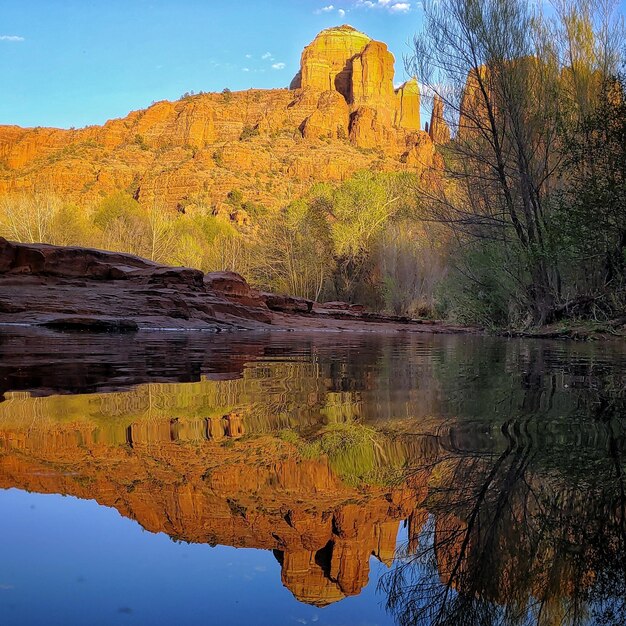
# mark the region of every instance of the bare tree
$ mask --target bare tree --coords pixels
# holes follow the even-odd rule
[[[438,0],[425,3],[425,31],[414,39],[415,55],[407,61],[408,70],[421,78],[430,91],[443,100],[456,139],[448,146],[447,172],[450,183],[442,192],[422,190],[429,198],[433,215],[467,237],[492,240],[519,250],[527,303],[534,323],[544,323],[550,319],[561,294],[561,282],[557,260],[551,248],[548,233],[549,195],[559,184],[563,172],[558,130],[563,118],[562,92],[564,85],[577,85],[574,104],[589,96],[589,80],[585,83],[583,76],[608,71],[615,57],[611,49],[615,42],[609,4],[586,0],[562,1],[554,19],[549,19],[525,0]],[[582,30],[589,43],[589,53],[577,49],[577,37]],[[568,49],[571,61],[564,67]]]
[[[32,194],[8,195],[0,198],[0,232],[6,237],[15,241],[32,243],[52,241],[54,219],[61,206],[59,199],[51,193],[30,193]]]

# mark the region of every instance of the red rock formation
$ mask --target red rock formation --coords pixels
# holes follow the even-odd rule
[[[402,152],[411,141],[411,136],[405,131],[420,131],[420,96],[417,81],[413,79],[405,83],[395,92],[393,87],[394,67],[394,58],[384,43],[372,40],[348,25],[324,30],[304,50],[301,61],[301,70],[292,83],[292,89],[332,90],[341,95],[349,106],[352,114],[349,135],[352,143],[362,148],[377,148],[393,153]],[[307,132],[306,136],[315,136],[319,125],[325,134],[332,136],[332,123],[314,124],[315,131]]]
[[[354,58],[362,52],[371,40],[368,36],[347,25],[327,29],[318,34],[314,41],[305,48],[302,54],[300,71],[292,83],[292,88],[310,88],[319,91],[335,90],[344,96],[347,101],[351,101],[352,75],[352,63]]]
[[[413,78],[402,85],[396,92],[395,121],[396,126],[412,130],[421,130],[420,119],[420,97],[419,86],[416,79]]]
[[[468,75],[462,96],[459,115],[459,128],[458,133],[460,139],[470,138],[476,134],[486,121],[487,109],[486,110],[485,94],[489,98],[488,72],[487,67],[481,66],[478,71],[472,70]],[[483,88],[487,93],[483,93]]]
[[[44,128],[24,129],[14,126],[0,126],[0,193],[47,191],[80,204],[98,202],[103,195],[122,189],[131,189],[141,203],[152,204],[155,200],[168,207],[193,206],[194,198],[202,194],[213,206],[222,203],[233,188],[241,189],[247,199],[273,207],[285,203],[296,192],[304,193],[315,181],[342,180],[359,170],[371,168],[374,162],[389,171],[407,168],[401,159],[413,134],[420,126],[418,85],[412,80],[393,93],[393,57],[385,45],[348,26],[323,30],[303,52],[301,73],[292,84],[292,90],[256,90],[187,96],[176,102],[164,101],[101,125],[75,130]],[[314,154],[302,137],[319,143]],[[368,154],[356,149],[376,147],[378,154]],[[364,116],[376,117],[376,124],[363,123]],[[232,217],[245,226],[246,216]]]
[[[311,115],[307,117],[303,124],[302,133],[305,138],[314,139],[326,138],[335,139],[345,139],[348,135],[350,116],[349,108],[345,99],[336,91],[325,91],[320,96],[317,105],[317,107]]]
[[[393,77],[394,73],[394,57],[388,50],[386,44],[372,40],[359,55],[353,60],[351,100],[354,105],[373,105],[392,112],[395,104],[394,99]]]
[[[445,144],[449,142],[451,137],[450,133],[450,129],[444,118],[444,108],[443,101],[439,95],[434,95],[433,106],[429,128],[429,135],[434,144]]]
[[[453,327],[424,326],[402,317],[387,317],[356,310],[346,311],[316,307],[312,301],[284,295],[258,292],[250,287],[240,275],[230,272],[204,273],[190,268],[165,266],[127,254],[73,247],[12,243],[0,237],[0,323],[14,323],[40,325],[57,328],[130,331],[142,328],[164,328],[220,330],[278,328],[360,330],[435,332],[455,332]]]

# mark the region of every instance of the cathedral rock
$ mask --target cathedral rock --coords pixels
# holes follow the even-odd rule
[[[162,101],[101,125],[76,129],[0,127],[0,194],[45,192],[82,205],[98,202],[103,196],[122,189],[132,194],[140,203],[189,210],[200,204],[219,207],[234,188],[242,192],[245,199],[276,208],[305,193],[316,181],[343,181],[359,170],[406,171],[437,181],[442,164],[429,135],[420,128],[420,96],[417,81],[411,80],[394,90],[394,59],[384,43],[375,41],[347,25],[322,31],[302,53],[301,68],[288,89],[250,90],[234,92],[187,94],[177,101]]]
[[[290,85],[291,90],[309,90],[340,94],[347,105],[343,115],[349,114],[350,137],[357,146],[369,148],[376,145],[397,146],[411,142],[412,138],[402,131],[420,131],[420,95],[417,81],[413,78],[394,90],[394,58],[385,44],[372,39],[348,25],[323,30],[303,51],[301,59],[301,68]]]

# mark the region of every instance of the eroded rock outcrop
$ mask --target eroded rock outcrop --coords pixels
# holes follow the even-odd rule
[[[99,202],[102,196],[122,189],[131,191],[141,204],[192,209],[200,201],[219,207],[232,189],[239,189],[247,199],[273,208],[291,200],[295,188],[301,194],[318,181],[342,181],[359,170],[376,168],[388,171],[409,169],[404,155],[411,147],[414,133],[420,133],[420,99],[417,81],[410,80],[394,92],[394,59],[387,46],[346,25],[322,31],[302,52],[302,68],[289,89],[259,90],[188,95],[175,102],[163,101],[102,125],[76,129],[0,127],[0,194],[47,192],[81,205]],[[245,227],[246,218],[230,219]],[[311,142],[316,142],[315,154],[311,152]]]
[[[443,101],[440,96],[435,95],[433,101],[433,106],[429,128],[429,135],[434,144],[445,144],[449,142],[451,137],[450,129],[444,118],[444,106]]]
[[[29,324],[64,329],[104,331],[132,331],[144,328],[223,330],[253,330],[274,328],[315,330],[322,329],[392,332],[411,330],[419,332],[454,331],[452,326],[426,326],[405,318],[384,316],[359,310],[328,308],[303,298],[260,292],[252,287],[239,275],[232,272],[205,273],[191,268],[166,266],[128,254],[75,247],[12,243],[0,237],[0,324]]]
[[[395,121],[396,126],[412,130],[420,130],[420,97],[419,86],[416,79],[414,78],[400,86],[396,92]]]
[[[394,57],[388,50],[386,44],[376,41],[371,41],[359,55],[354,59],[351,78],[352,86],[352,103],[356,105],[366,104],[376,106],[382,109],[387,109],[392,112],[395,104],[394,99],[393,77],[394,73]]]
[[[291,84],[292,89],[333,91],[342,96],[351,114],[349,136],[352,143],[361,148],[375,148],[397,154],[402,153],[412,138],[406,131],[420,131],[420,97],[418,83],[414,78],[408,81],[395,90],[393,85],[394,73],[394,58],[383,42],[375,41],[348,25],[324,30],[305,49],[302,55],[300,71]],[[317,136],[320,130],[328,136],[332,136],[334,132],[333,124],[325,120],[321,122],[319,113],[315,111],[305,123],[303,132],[306,137]]]
[[[352,63],[354,58],[361,53],[372,39],[348,25],[327,29],[319,33],[312,43],[305,47],[301,57],[301,70],[291,83],[291,87],[295,89],[304,88],[311,88],[317,91],[335,90],[344,96],[347,101],[351,101],[352,79]]]
[[[311,139],[327,138],[334,139],[344,139],[348,136],[348,132],[350,120],[350,112],[346,100],[336,91],[329,90],[322,93],[319,97],[315,111],[304,121],[302,129],[303,137]]]

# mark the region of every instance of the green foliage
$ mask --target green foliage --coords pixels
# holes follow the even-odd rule
[[[349,421],[327,425],[310,438],[302,438],[294,430],[284,429],[278,433],[279,438],[295,446],[302,457],[306,459],[317,459],[323,456],[327,457],[334,472],[348,484],[354,486],[365,484],[390,484],[395,480],[402,466],[402,459],[389,459],[385,454],[383,444],[384,438],[377,430],[357,422]]]
[[[127,193],[120,191],[105,197],[100,203],[93,214],[92,221],[98,227],[104,230],[117,220],[131,220],[140,217],[142,213],[141,207],[137,201]]]
[[[424,309],[432,308],[432,292],[422,268],[436,267],[438,263],[422,254],[429,246],[423,230],[417,227],[418,208],[413,193],[414,177],[407,175],[363,172],[340,184],[318,184],[304,197],[278,210],[272,210],[245,198],[240,189],[232,189],[225,198],[230,212],[242,209],[251,216],[252,226],[242,235],[228,219],[213,215],[212,198],[207,191],[193,194],[181,201],[179,212],[159,205],[155,198],[149,206],[134,199],[139,183],[135,179],[126,192],[118,191],[107,196],[91,209],[53,203],[28,201],[0,206],[0,233],[14,239],[50,241],[54,243],[92,246],[140,255],[160,262],[195,267],[206,271],[227,269],[240,272],[256,286],[317,300],[345,299],[375,308],[386,308],[397,313],[422,314]]]
[[[245,125],[243,128],[239,138],[241,142],[242,141],[247,141],[255,137],[259,136],[259,130],[257,126]]]
[[[215,150],[212,155],[213,159],[218,167],[224,167],[223,152],[222,150]]]
[[[595,296],[594,315],[609,316],[626,305],[626,76],[609,79],[603,87],[598,106],[583,117],[579,125],[573,129],[564,129],[567,152],[567,165],[571,174],[567,185],[556,195],[551,223],[551,237],[562,261],[563,276],[568,285],[574,283],[583,294]]]
[[[61,206],[54,216],[52,221],[51,228],[54,235],[51,242],[57,245],[91,245],[93,235],[90,222],[86,211],[73,204],[66,204]]]
[[[245,200],[247,201],[242,202],[241,207],[253,218],[260,218],[268,214],[268,208],[261,204],[249,200]]]
[[[438,289],[443,312],[461,322],[477,323],[486,326],[529,326],[533,321],[531,313],[537,293],[537,282],[531,268],[547,267],[549,281],[555,285],[551,296],[554,302],[543,321],[561,323],[566,329],[568,319],[610,320],[621,315],[626,305],[626,87],[623,76],[606,81],[596,102],[579,119],[563,119],[559,132],[563,147],[564,170],[559,186],[543,197],[543,241],[523,246],[516,240],[485,237],[467,241],[456,253],[448,279]]]
[[[232,189],[227,195],[226,202],[233,207],[238,208],[242,205],[244,198],[243,194],[240,190],[236,189]]]
[[[507,326],[512,323],[519,323],[527,308],[523,292],[514,277],[520,262],[513,243],[506,245],[491,241],[487,242],[471,242],[456,252],[451,261],[451,268],[449,274],[437,287],[439,314],[464,324],[476,324],[487,327]]]
[[[147,150],[150,148],[149,147],[145,141],[144,137],[140,134],[136,134],[134,140],[135,144],[139,146],[142,150]]]
[[[259,237],[255,252],[256,263],[253,273],[255,282],[279,292],[287,293],[317,300],[322,292],[332,266],[332,245],[329,226],[325,215],[314,205],[302,199],[285,207],[276,218],[264,221],[259,227]]]

